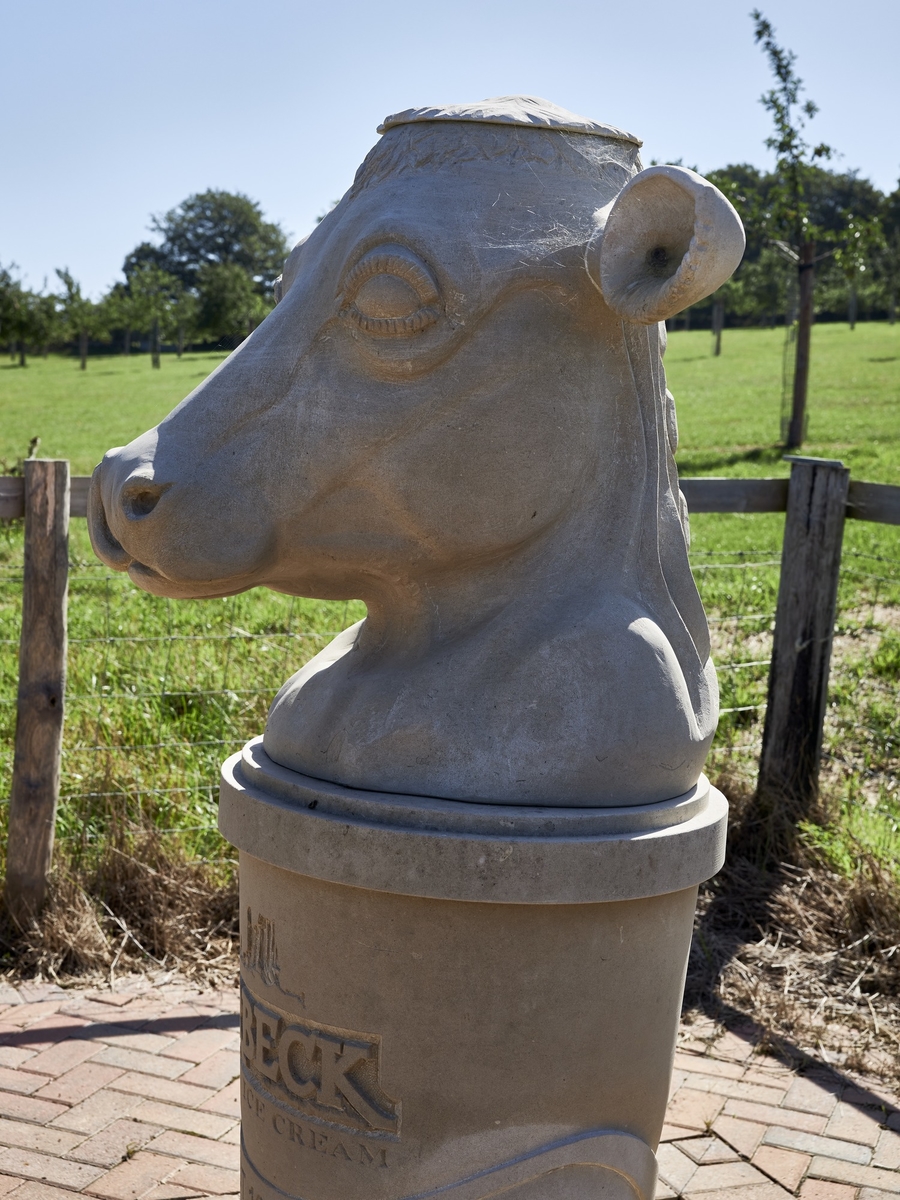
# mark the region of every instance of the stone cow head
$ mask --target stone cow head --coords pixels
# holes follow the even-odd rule
[[[686,523],[674,466],[675,417],[663,370],[664,320],[717,288],[740,262],[744,235],[736,213],[714,186],[680,167],[640,168],[637,138],[521,96],[448,109],[413,110],[388,119],[348,193],[286,262],[278,306],[259,328],[154,430],[108,454],[94,476],[89,524],[98,556],[150,592],[175,597],[217,597],[260,585],[313,598],[363,598],[369,613],[285,684],[270,712],[264,747],[279,764],[319,778],[367,789],[512,804],[629,805],[674,797],[695,784],[716,725],[717,693],[705,619],[687,562]]]

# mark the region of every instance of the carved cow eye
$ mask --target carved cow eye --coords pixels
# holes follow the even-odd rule
[[[425,263],[410,251],[401,246],[380,246],[369,252],[352,268],[344,283],[341,299],[341,315],[352,321],[365,332],[378,336],[409,336],[423,330],[438,321],[440,298],[436,282]]]

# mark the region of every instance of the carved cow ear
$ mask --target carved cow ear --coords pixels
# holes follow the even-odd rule
[[[592,241],[586,262],[590,274],[599,285],[607,305],[619,316],[635,323],[652,324],[672,316],[717,290],[731,275],[741,261],[746,241],[740,217],[724,195],[713,185],[691,170],[672,166],[654,166],[639,173],[628,182],[609,209],[601,236]]]

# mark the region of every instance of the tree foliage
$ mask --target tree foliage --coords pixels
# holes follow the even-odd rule
[[[270,311],[271,305],[259,292],[247,272],[236,263],[209,264],[202,265],[198,275],[199,327],[213,337],[225,335],[249,335]]]
[[[110,311],[104,302],[94,302],[90,298],[83,296],[80,285],[67,269],[57,269],[57,274],[64,288],[63,294],[60,298],[60,307],[64,329],[72,340],[77,340],[81,369],[86,370],[89,345],[91,340],[105,337],[109,331]]]
[[[245,336],[263,319],[272,306],[272,284],[281,271],[288,249],[285,234],[277,224],[265,220],[259,204],[244,195],[212,190],[191,196],[167,213],[152,218],[151,228],[162,237],[159,245],[143,241],[126,257],[123,269],[128,287],[154,270],[163,273],[181,285],[179,346],[184,344],[185,331],[190,327],[215,342],[222,337]]]
[[[777,84],[764,94],[761,101],[772,117],[775,129],[774,135],[766,139],[766,146],[775,152],[777,185],[772,196],[771,219],[797,245],[814,237],[810,224],[810,207],[807,192],[811,169],[821,160],[830,158],[833,152],[831,147],[822,142],[812,147],[804,138],[806,123],[816,115],[818,108],[812,100],[800,101],[803,83],[794,70],[796,55],[776,44],[773,26],[758,9],[752,11],[755,41],[763,47]]]
[[[258,289],[270,288],[281,271],[288,249],[286,237],[280,226],[264,219],[260,206],[244,194],[210,190],[190,197],[164,215],[152,217],[151,227],[163,239],[158,249],[144,244],[135,251],[147,255],[155,250],[158,265],[181,280],[187,289],[199,288],[201,268],[220,265],[236,265],[243,269]]]
[[[817,231],[816,319],[846,320],[852,287],[856,289],[859,311],[873,317],[889,316],[900,282],[900,211],[892,221],[891,213],[900,191],[886,197],[870,182],[851,172],[838,172],[815,165],[807,173],[806,194],[809,227]],[[747,246],[740,268],[726,286],[726,306],[730,323],[775,324],[789,318],[796,265],[778,248],[786,232],[773,215],[781,182],[777,172],[766,172],[747,164],[737,164],[707,173],[710,180],[726,194],[741,216],[747,235]],[[711,301],[695,306],[694,319],[702,323],[710,318]]]

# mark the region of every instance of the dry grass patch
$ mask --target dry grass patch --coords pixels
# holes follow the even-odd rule
[[[238,891],[236,874],[228,861],[212,863],[187,858],[179,847],[151,828],[105,846],[95,861],[85,868],[59,859],[51,881],[50,898],[39,920],[18,929],[4,913],[0,936],[7,952],[8,976],[48,977],[58,982],[72,977],[115,979],[116,973],[172,968],[190,979],[211,986],[234,982],[237,973]]]
[[[701,890],[686,991],[686,1010],[727,1025],[744,1024],[749,1016],[766,1031],[769,1044],[795,1062],[811,1057],[900,1083],[900,880],[891,865],[857,844],[852,869],[837,870],[809,830],[828,829],[832,815],[825,806],[796,822],[788,804],[778,805],[727,778],[717,781],[733,804],[728,857],[722,872]],[[842,847],[848,849],[848,834],[842,832]]]

